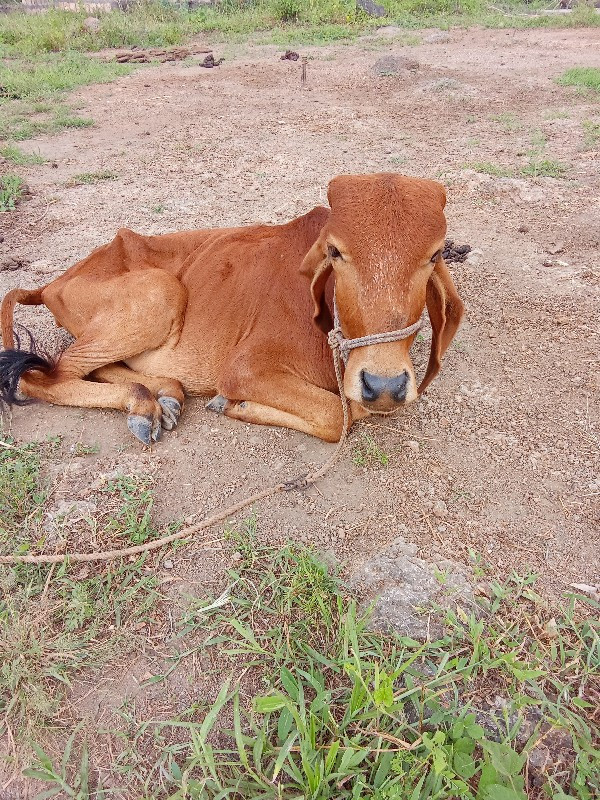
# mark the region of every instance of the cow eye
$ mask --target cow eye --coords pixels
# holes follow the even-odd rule
[[[439,250],[431,257],[430,262],[434,264],[435,264],[440,257],[442,252],[443,251]]]
[[[328,254],[329,258],[334,259],[338,259],[342,258],[340,251],[334,246],[330,244],[328,246]]]

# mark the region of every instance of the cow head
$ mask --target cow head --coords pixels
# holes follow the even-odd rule
[[[404,340],[361,347],[351,351],[344,375],[344,388],[347,396],[372,412],[387,413],[415,399],[439,372],[441,359],[457,330],[463,313],[463,306],[442,257],[446,227],[444,208],[446,199],[443,187],[436,182],[384,173],[383,174],[335,177],[329,185],[328,196],[331,212],[316,242],[304,258],[301,271],[309,277],[315,306],[314,317],[316,324],[326,332],[332,328],[331,314],[325,299],[325,287],[333,271],[340,323],[344,337],[353,338],[407,327],[419,319],[426,304],[433,331],[430,358],[425,376],[418,389],[410,354],[414,335]]]

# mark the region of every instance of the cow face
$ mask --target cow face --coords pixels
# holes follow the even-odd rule
[[[415,399],[439,371],[442,355],[456,332],[463,312],[463,306],[442,258],[446,225],[444,214],[445,194],[443,187],[436,182],[383,173],[375,175],[341,176],[331,181],[328,192],[331,213],[316,242],[304,259],[302,270],[310,279],[315,308],[314,320],[325,332],[332,327],[330,311],[325,301],[325,287],[330,276],[334,274],[340,325],[346,339],[405,328],[418,320],[427,304],[433,331],[431,353],[426,375],[418,389],[409,351],[415,336],[395,342],[369,345],[351,351],[345,371],[344,388],[347,396],[371,412],[388,413]]]

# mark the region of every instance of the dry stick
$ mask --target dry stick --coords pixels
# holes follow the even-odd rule
[[[164,537],[142,544],[121,549],[84,553],[69,553],[49,555],[22,555],[0,556],[0,564],[54,564],[66,561],[73,562],[88,562],[113,560],[158,549],[174,541],[186,538],[225,520],[232,515],[254,503],[272,496],[284,490],[303,489],[314,483],[330,469],[338,458],[346,441],[349,425],[348,401],[344,393],[339,342],[335,337],[330,335],[329,342],[332,348],[335,371],[342,404],[343,424],[341,436],[334,452],[321,468],[305,476],[271,486],[232,505],[224,510],[205,519],[201,522]]]

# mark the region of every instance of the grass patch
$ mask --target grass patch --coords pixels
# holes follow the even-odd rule
[[[19,141],[26,140],[42,134],[50,135],[69,128],[78,128],[89,127],[94,124],[93,119],[82,117],[76,114],[66,105],[60,102],[48,103],[17,101],[11,101],[0,105],[0,139]]]
[[[30,154],[25,152],[15,145],[7,145],[7,146],[0,148],[0,156],[11,164],[18,166],[22,166],[37,165],[46,163],[46,159],[38,154]]]
[[[527,165],[521,168],[520,172],[522,176],[536,178],[541,177],[564,178],[569,170],[568,165],[551,159],[531,159]]]
[[[23,196],[23,189],[24,185],[23,181],[18,175],[12,174],[0,175],[0,212],[14,211],[17,204]]]
[[[582,122],[583,132],[583,148],[586,150],[595,149],[600,143],[600,123],[590,120],[586,120]]]
[[[423,643],[398,635],[381,635],[368,630],[368,614],[362,614],[336,574],[322,563],[315,553],[298,547],[268,548],[256,543],[256,520],[250,519],[243,530],[228,533],[242,560],[229,574],[230,590],[214,601],[194,601],[179,623],[179,639],[199,633],[203,644],[182,653],[179,665],[194,654],[213,652],[221,686],[214,702],[185,708],[174,718],[140,718],[131,706],[122,710],[126,730],[102,734],[113,742],[110,776],[102,772],[117,795],[153,798],[262,798],[266,800],[453,800],[523,800],[541,798],[592,800],[600,787],[600,757],[597,726],[593,722],[599,688],[600,631],[597,618],[598,604],[577,594],[570,596],[557,616],[534,591],[534,577],[513,577],[504,585],[491,582],[489,596],[472,609],[446,612],[444,635]],[[40,747],[28,773],[44,782],[49,790],[67,787],[72,797],[81,785],[85,758],[85,779],[96,780],[94,764],[87,761],[87,743],[71,740],[62,758],[52,759]],[[540,772],[544,751],[560,740],[563,746]],[[250,698],[237,682],[249,673],[253,676]]]
[[[136,560],[99,566],[93,574],[87,565],[65,563],[56,568],[21,566],[0,571],[0,737],[7,734],[21,745],[42,728],[54,723],[55,716],[74,677],[84,669],[96,669],[117,653],[124,655],[141,645],[139,634],[158,599],[156,577],[144,567],[144,556]],[[108,547],[141,542],[160,534],[151,521],[153,499],[149,480],[131,476],[115,476],[94,491],[86,508],[65,502],[53,508],[53,483],[47,476],[47,466],[67,458],[80,457],[98,450],[80,443],[66,454],[58,437],[43,443],[19,444],[3,433],[0,448],[0,548],[7,553],[39,552],[42,548],[78,550],[97,540]]]
[[[383,467],[388,466],[390,459],[389,455],[383,450],[372,436],[363,432],[360,442],[352,454],[352,460],[355,465],[359,467],[365,467],[371,465],[378,464]]]
[[[511,177],[515,174],[512,169],[495,164],[491,162],[474,162],[467,165],[467,167],[474,170],[479,173],[487,174],[496,177]]]
[[[4,99],[31,100],[40,99],[57,92],[71,90],[79,86],[110,81],[117,77],[129,74],[133,69],[131,65],[100,61],[78,53],[68,51],[60,55],[54,54],[36,55],[34,59],[19,57],[6,59],[0,63],[0,94]]]
[[[118,179],[118,175],[112,171],[104,170],[102,171],[78,174],[72,177],[68,183],[69,186],[88,185],[93,185],[105,181]]]
[[[592,67],[575,67],[564,72],[561,76],[557,78],[557,83],[567,86],[574,86],[583,89],[590,89],[600,93],[600,68]]]

